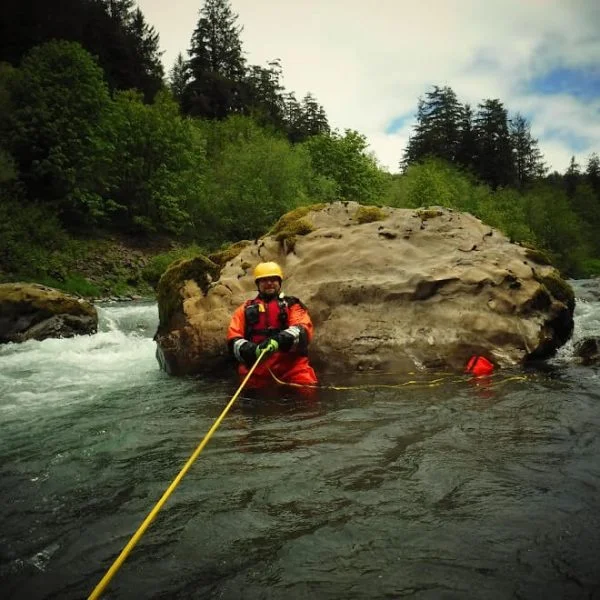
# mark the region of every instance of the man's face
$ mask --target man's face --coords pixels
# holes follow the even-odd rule
[[[279,294],[281,287],[280,279],[277,277],[265,277],[261,278],[257,281],[258,289],[259,293],[265,296],[275,296]]]

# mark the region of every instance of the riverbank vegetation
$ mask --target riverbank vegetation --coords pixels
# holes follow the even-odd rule
[[[600,160],[592,153],[581,167],[574,157],[566,173],[548,173],[527,119],[509,112],[499,99],[483,99],[475,109],[461,103],[450,87],[434,87],[418,100],[415,129],[406,149],[399,148],[400,174],[387,173],[369,152],[366,138],[355,130],[331,131],[324,109],[309,92],[300,101],[282,86],[282,67],[276,60],[265,67],[245,63],[237,20],[228,0],[205,0],[192,39],[190,57],[179,56],[167,80],[162,71],[157,34],[131,0],[68,0],[48,17],[46,3],[31,1],[25,19],[20,2],[9,0],[2,7],[3,20],[20,24],[0,39],[0,197],[0,281],[25,280],[39,282],[87,296],[149,294],[169,261],[185,256],[213,252],[235,241],[260,237],[286,212],[300,207],[339,200],[355,200],[367,206],[417,207],[439,205],[470,212],[519,241],[543,251],[568,276],[600,275]],[[219,30],[219,45],[212,44],[209,31]]]

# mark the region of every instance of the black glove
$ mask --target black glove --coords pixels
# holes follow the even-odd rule
[[[279,349],[285,352],[289,351],[294,344],[295,338],[293,334],[289,333],[284,330],[278,333],[275,338],[278,343]]]
[[[253,365],[256,359],[256,353],[257,345],[250,341],[246,341],[240,348],[239,353],[245,364],[249,366]]]

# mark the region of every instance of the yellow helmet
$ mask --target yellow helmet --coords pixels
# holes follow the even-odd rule
[[[262,278],[269,277],[277,277],[281,280],[283,280],[283,275],[281,267],[275,262],[263,262],[256,265],[253,275],[254,275],[255,282]]]

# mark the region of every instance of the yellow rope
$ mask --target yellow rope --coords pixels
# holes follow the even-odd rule
[[[232,406],[265,354],[265,350],[263,350],[252,367],[249,370],[246,376],[231,399],[179,473],[175,478],[135,533],[89,596],[89,600],[94,600],[99,598],[116,573],[163,506],[208,442]]]
[[[276,376],[270,368],[269,371],[274,381],[279,385],[298,388],[342,391],[355,390],[378,388],[390,388],[394,389],[414,385],[422,385],[426,387],[438,387],[443,381],[448,381],[451,375],[427,381],[412,380],[396,384],[369,384],[353,386],[342,386],[310,384],[302,384],[283,381]],[[506,383],[510,381],[527,380],[527,376],[509,376],[503,380],[499,380],[494,377],[493,382],[494,387]],[[465,380],[464,376],[455,377],[454,381],[460,382]]]

